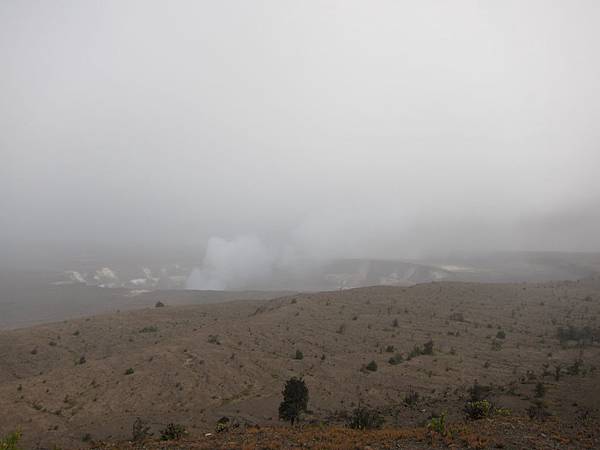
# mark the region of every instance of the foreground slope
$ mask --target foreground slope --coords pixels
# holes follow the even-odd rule
[[[596,340],[558,340],[557,328],[570,326],[593,331],[600,327],[600,281],[585,281],[540,284],[429,283],[408,288],[378,287],[284,297],[273,300],[233,302],[213,305],[154,308],[93,317],[0,333],[0,434],[20,427],[29,448],[58,444],[68,448],[85,447],[88,440],[122,441],[131,438],[132,423],[137,416],[148,422],[155,434],[169,422],[185,424],[192,438],[214,431],[216,420],[225,415],[244,425],[277,426],[277,409],[285,379],[295,375],[303,376],[311,394],[306,422],[344,424],[346,413],[361,403],[382,410],[389,426],[420,426],[433,414],[446,411],[450,421],[462,421],[464,404],[474,380],[491,388],[490,399],[500,406],[510,408],[514,416],[525,416],[534,399],[535,383],[543,382],[548,412],[576,434],[583,421],[597,423],[600,394],[600,348]],[[432,339],[434,355],[419,355],[406,361],[412,349]],[[419,399],[408,406],[404,400],[410,392],[419,393]],[[397,365],[387,362],[398,353],[405,359]],[[377,364],[377,371],[364,370],[372,360]],[[298,349],[304,358],[293,359]]]

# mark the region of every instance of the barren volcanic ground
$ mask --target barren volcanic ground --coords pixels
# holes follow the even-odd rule
[[[222,415],[241,423],[268,427],[278,425],[277,410],[284,382],[291,376],[303,376],[310,392],[309,411],[303,422],[344,425],[345,415],[360,403],[380,410],[385,415],[387,427],[419,427],[433,414],[446,411],[449,423],[464,421],[463,409],[474,381],[491,388],[489,396],[496,406],[511,409],[511,415],[533,423],[515,428],[514,446],[519,442],[515,434],[537,429],[537,419],[528,419],[526,410],[533,404],[536,384],[541,381],[547,391],[543,397],[551,421],[559,422],[568,442],[547,438],[548,446],[571,448],[599,445],[598,436],[585,431],[600,425],[600,349],[598,331],[600,324],[600,279],[578,281],[525,284],[428,283],[407,288],[377,287],[283,297],[277,299],[188,306],[168,306],[98,316],[0,332],[0,435],[21,428],[25,448],[75,448],[92,446],[94,441],[122,442],[131,438],[133,421],[138,417],[149,423],[155,435],[169,422],[185,424],[191,438],[201,442]],[[407,358],[415,346],[423,347],[428,340],[433,340],[433,354]],[[404,401],[411,391],[420,395],[411,405]],[[400,353],[404,361],[392,365],[388,360]],[[364,367],[373,360],[378,368],[372,372]],[[573,330],[559,339],[558,328]],[[293,358],[299,349],[304,358]],[[505,443],[511,448],[510,432]]]

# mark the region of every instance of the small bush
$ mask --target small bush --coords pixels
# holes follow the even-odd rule
[[[218,420],[215,428],[215,432],[218,433],[222,433],[227,431],[230,429],[231,421],[228,417],[224,416]],[[294,303],[295,299],[293,299]]]
[[[496,337],[498,339],[505,339],[506,337],[505,331],[501,330],[497,332]]]
[[[388,345],[385,350],[385,352],[389,353],[393,353],[394,351],[394,346],[392,345]]]
[[[446,414],[442,413],[439,417],[432,417],[428,423],[427,428],[443,436],[447,435],[446,422]]]
[[[544,397],[545,393],[546,393],[546,389],[545,385],[541,382],[538,382],[535,387],[535,396],[536,398],[540,398]]]
[[[583,365],[583,361],[581,359],[577,359],[569,366],[567,366],[566,370],[568,375],[577,375],[579,374],[581,370],[581,366]]]
[[[407,406],[412,406],[416,405],[419,400],[419,393],[415,391],[410,391],[405,395],[404,402]]]
[[[19,431],[16,431],[0,439],[0,450],[20,450],[18,444],[23,434]]]
[[[399,322],[397,318],[395,318],[392,324],[392,326],[396,328],[399,327]]]
[[[163,302],[159,301],[158,301],[155,303],[155,307],[158,308],[164,307],[166,305]]]
[[[384,422],[384,418],[382,416],[378,411],[373,409],[369,409],[365,407],[359,407],[354,409],[350,418],[348,425],[350,428],[362,430],[369,429],[374,429],[381,428]]]
[[[467,419],[472,420],[478,420],[487,417],[491,414],[492,410],[492,406],[490,402],[486,400],[479,401],[472,401],[467,403],[464,409],[465,414]]]
[[[494,410],[494,414],[501,416],[509,416],[511,415],[511,411],[510,408],[497,408]]]
[[[126,375],[131,375],[135,373],[133,372],[135,372],[133,368],[129,368],[123,373]]]
[[[397,365],[403,362],[404,360],[403,356],[399,353],[397,353],[388,360],[389,364],[393,365]]]
[[[532,419],[545,420],[550,414],[547,409],[547,405],[541,400],[537,399],[533,403],[527,410],[528,416]]]
[[[368,363],[365,367],[366,370],[373,372],[377,371],[378,367],[376,362],[373,359],[372,361]]]
[[[297,349],[293,357],[293,359],[297,360],[301,360],[303,359],[303,355],[302,351],[301,351]]]
[[[422,355],[422,351],[420,347],[416,346],[414,346],[412,350],[409,353],[407,357],[407,360],[409,360],[415,357]]]
[[[422,348],[418,346],[414,346],[412,350],[408,353],[407,360],[409,360],[418,356],[425,355],[433,355],[434,351],[433,352],[434,342],[431,340],[424,344]]]
[[[136,442],[143,441],[147,439],[153,435],[150,431],[150,426],[147,425],[142,419],[138,417],[134,422],[132,428],[132,440]]]
[[[153,326],[146,326],[139,330],[139,333],[155,333],[159,330],[158,329],[156,326],[152,325]]]
[[[165,441],[172,440],[178,440],[182,438],[187,434],[187,430],[183,425],[179,424],[169,423],[165,429],[160,432],[161,434],[160,439]]]
[[[432,355],[433,353],[433,348],[434,344],[432,340],[429,341],[424,344],[423,352],[422,350],[423,355]]]

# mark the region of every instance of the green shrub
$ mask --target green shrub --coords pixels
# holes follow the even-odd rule
[[[0,439],[0,450],[20,450],[18,444],[23,434],[19,431],[16,431]]]
[[[432,340],[430,340],[424,344],[424,347],[422,353],[424,355],[432,355],[433,353],[433,348],[434,344]]]
[[[498,339],[505,339],[506,337],[506,333],[502,330],[501,330],[497,332],[496,337]]]
[[[358,406],[360,407],[354,409],[350,418],[348,425],[350,428],[362,430],[369,429],[374,429],[381,428],[384,422],[382,415],[376,410]]]
[[[170,440],[178,440],[182,438],[187,434],[187,430],[183,425],[179,424],[169,423],[165,429],[160,432],[161,434],[160,439],[165,441]]]
[[[427,428],[443,436],[447,435],[446,422],[446,414],[442,413],[439,417],[433,416],[427,424]]]
[[[303,355],[302,351],[298,350],[297,349],[293,358],[294,359],[298,360],[302,360],[303,359]]]
[[[396,353],[395,355],[389,358],[388,362],[392,365],[397,365],[403,362],[404,360],[403,356],[399,353]]]
[[[498,408],[494,409],[494,414],[501,416],[509,416],[511,415],[511,411],[510,408]]]
[[[133,372],[135,372],[133,368],[129,368],[123,373],[126,375],[131,375],[135,373]]]
[[[158,329],[156,326],[152,325],[153,326],[146,326],[139,330],[139,333],[155,333],[159,330]]]
[[[423,355],[431,355],[434,353],[433,349],[434,345],[434,341],[430,340],[424,344],[422,348],[418,346],[414,346],[412,350],[408,353],[407,360],[409,360],[415,357]]]
[[[307,409],[307,405],[309,397],[307,387],[303,379],[301,378],[292,377],[287,381],[283,391],[283,400],[280,404],[279,409],[279,418],[283,420],[290,421],[292,425],[300,418],[300,414]]]
[[[224,416],[218,420],[215,428],[215,432],[218,433],[222,433],[227,431],[230,429],[231,421],[228,417]],[[296,301],[295,300],[294,298],[292,302]]]
[[[368,363],[365,367],[366,370],[373,372],[377,371],[378,365],[377,367],[377,363],[373,360],[372,361]]]
[[[467,403],[464,409],[467,419],[472,420],[478,420],[489,416],[493,410],[491,403],[487,400],[481,400],[479,401],[471,401]]]

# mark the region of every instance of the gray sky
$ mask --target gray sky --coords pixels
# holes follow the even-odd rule
[[[306,256],[349,256],[414,257],[428,252],[483,249],[600,250],[600,2],[594,1],[188,1],[46,1],[4,0],[0,5],[0,241],[151,243],[166,245],[204,244],[211,238],[259,240],[263,245]]]

